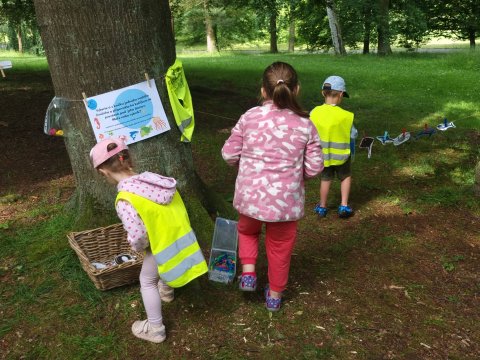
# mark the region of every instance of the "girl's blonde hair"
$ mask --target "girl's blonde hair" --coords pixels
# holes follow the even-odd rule
[[[263,74],[262,85],[267,97],[272,100],[275,105],[280,109],[289,109],[299,116],[305,117],[309,116],[298,103],[296,98],[299,84],[297,74],[292,66],[284,62],[275,62],[266,68]]]

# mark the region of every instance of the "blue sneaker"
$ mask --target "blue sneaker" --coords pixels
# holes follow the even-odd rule
[[[265,305],[267,310],[273,312],[275,312],[279,310],[281,306],[281,303],[282,299],[280,298],[274,298],[270,297],[270,293],[269,284],[267,284],[265,288]]]
[[[239,290],[251,292],[256,291],[257,283],[257,277],[254,275],[244,275],[242,274],[239,278]]]
[[[340,218],[348,218],[352,216],[353,216],[354,212],[352,208],[351,207],[347,205],[347,206],[340,205],[338,208],[338,214]]]
[[[314,212],[320,216],[321,217],[326,217],[326,216],[328,212],[328,208],[324,207],[322,207],[318,204],[317,204],[314,209]]]

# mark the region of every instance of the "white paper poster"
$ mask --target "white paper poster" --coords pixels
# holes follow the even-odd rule
[[[97,142],[111,137],[123,139],[126,144],[131,144],[157,135],[166,131],[171,130],[154,80],[151,78],[149,87],[147,81],[110,92],[87,98],[86,103],[86,108]]]

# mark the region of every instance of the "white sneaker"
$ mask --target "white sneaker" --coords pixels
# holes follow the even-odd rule
[[[156,343],[162,343],[166,338],[165,325],[153,325],[148,322],[148,320],[144,320],[142,321],[135,321],[132,325],[132,331],[133,335],[141,339]]]
[[[158,287],[161,300],[164,302],[169,303],[173,301],[174,299],[174,289],[171,287],[167,285],[162,281],[160,280],[158,283]]]

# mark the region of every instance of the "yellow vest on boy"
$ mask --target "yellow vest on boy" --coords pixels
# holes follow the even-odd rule
[[[310,114],[310,118],[317,129],[320,138],[324,156],[324,166],[340,165],[346,162],[350,155],[350,134],[353,123],[354,114],[339,107],[327,104],[323,104],[314,108]]]
[[[171,287],[180,287],[208,271],[208,268],[194,233],[191,227],[186,209],[178,191],[176,191],[172,201],[166,205],[162,205],[130,192],[120,191],[117,196],[116,201],[125,200],[129,202],[139,214],[145,225],[148,235],[151,250],[156,260],[160,277]]]

